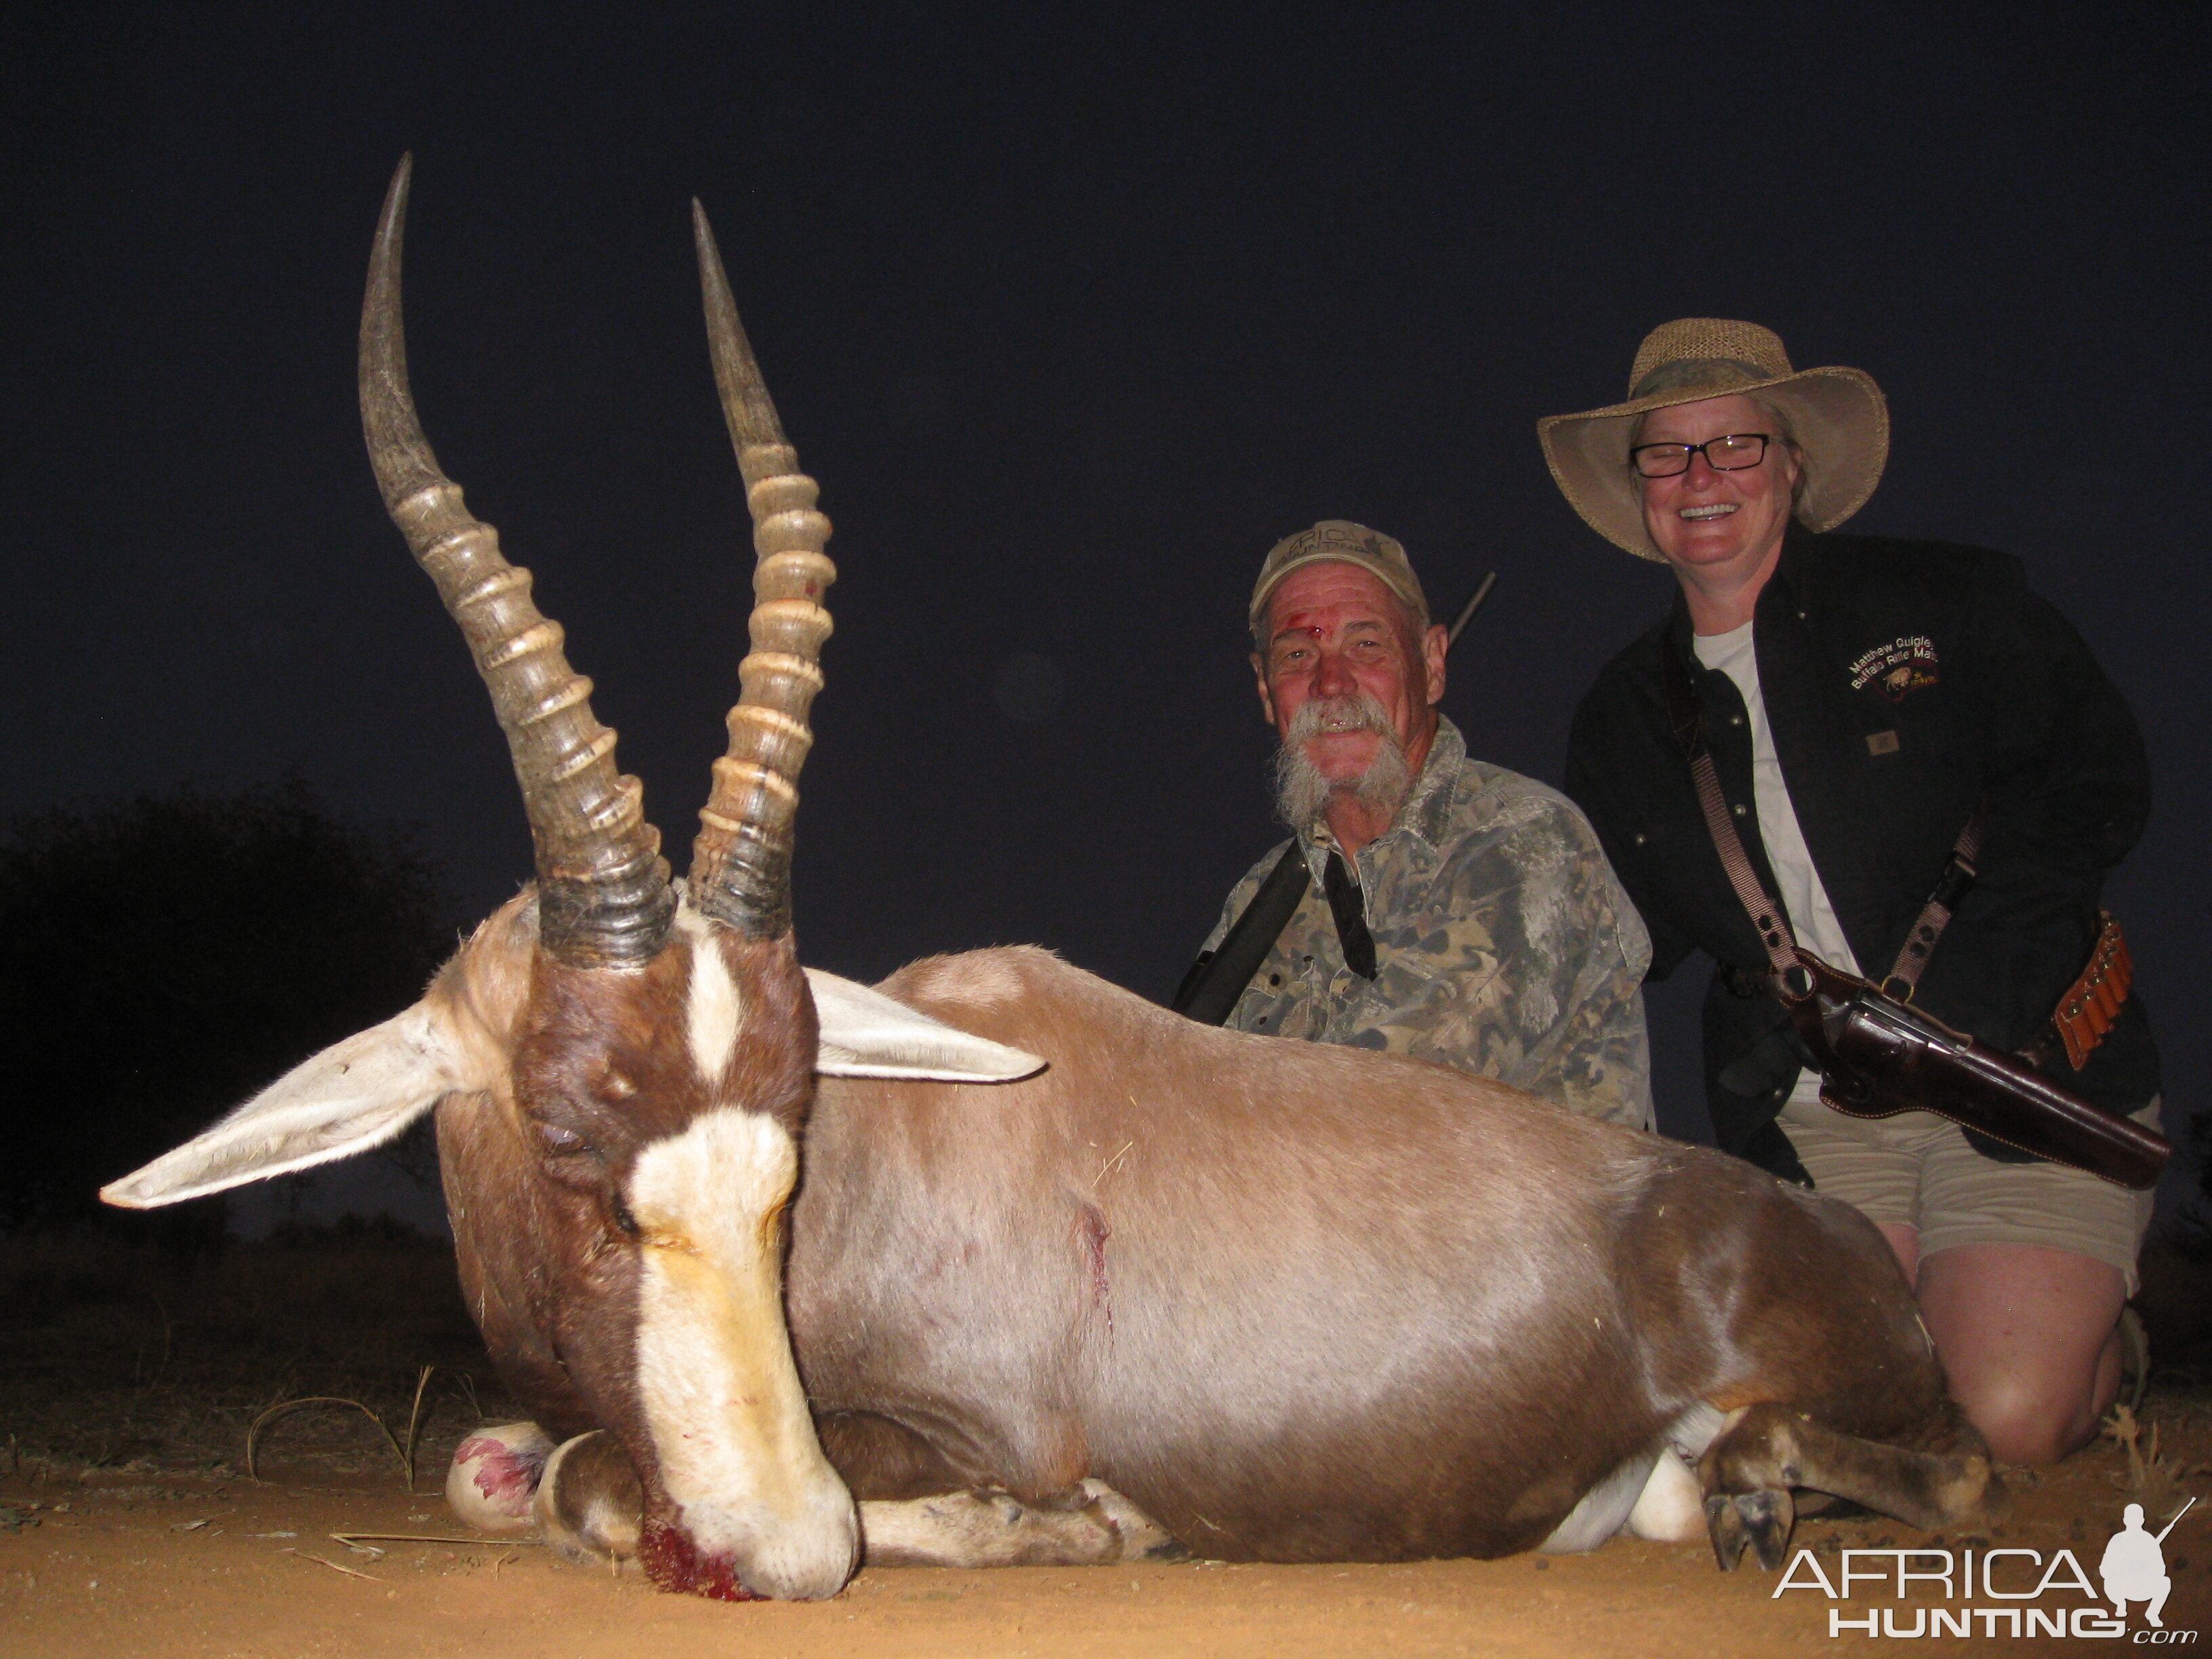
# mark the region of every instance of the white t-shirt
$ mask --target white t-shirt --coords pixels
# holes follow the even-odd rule
[[[1751,728],[1754,799],[1760,836],[1782,904],[1798,944],[1832,965],[1856,975],[1860,969],[1810,855],[1784,781],[1763,703],[1753,642],[1753,623],[1748,623],[1725,634],[1694,637],[1694,653],[1704,665],[1726,673],[1741,692]],[[1802,1069],[1790,1096],[1791,1104],[1816,1103],[1820,1082],[1817,1071]]]

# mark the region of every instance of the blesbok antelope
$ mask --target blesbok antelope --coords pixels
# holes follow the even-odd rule
[[[813,483],[799,473],[738,325],[703,214],[694,217],[718,387],[749,492],[758,552],[751,646],[685,884],[674,883],[553,625],[437,465],[411,408],[399,319],[404,162],[378,229],[361,337],[364,427],[386,502],[467,636],[510,744],[534,836],[537,882],[482,924],[415,1006],[308,1060],[193,1141],[104,1190],[113,1204],[158,1206],[353,1154],[434,1109],[465,1294],[507,1386],[563,1444],[537,1495],[538,1514],[564,1537],[639,1559],[658,1585],[723,1597],[830,1595],[858,1562],[1097,1562],[1174,1544],[1219,1559],[1377,1560],[1591,1547],[1626,1525],[1652,1536],[1710,1535],[1722,1565],[1779,1562],[1802,1486],[1932,1528],[1963,1521],[1997,1493],[1981,1443],[1954,1406],[1891,1252],[1856,1213],[1718,1154],[1582,1120],[1492,1083],[1403,1059],[1200,1028],[1030,948],[921,960],[872,991],[801,971],[789,926],[791,830],[832,570]]]

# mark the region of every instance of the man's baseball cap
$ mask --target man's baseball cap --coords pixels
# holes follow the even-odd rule
[[[1325,520],[1277,543],[1265,559],[1250,604],[1249,622],[1256,635],[1263,624],[1269,597],[1286,575],[1303,566],[1324,562],[1349,562],[1370,571],[1413,611],[1417,630],[1428,627],[1429,614],[1425,595],[1401,544],[1395,538],[1352,521]]]

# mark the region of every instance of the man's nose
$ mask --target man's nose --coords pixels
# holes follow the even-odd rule
[[[1324,647],[1318,654],[1319,659],[1316,667],[1314,688],[1317,695],[1332,697],[1345,695],[1357,689],[1357,682],[1352,672],[1348,659],[1342,651]]]

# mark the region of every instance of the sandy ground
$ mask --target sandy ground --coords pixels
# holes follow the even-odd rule
[[[1588,1557],[1295,1568],[1200,1564],[1107,1568],[865,1571],[835,1601],[814,1605],[726,1605],[657,1594],[638,1579],[563,1565],[532,1544],[385,1542],[380,1556],[350,1549],[331,1533],[461,1534],[436,1497],[405,1494],[395,1473],[341,1474],[264,1464],[264,1481],[143,1469],[31,1470],[0,1479],[0,1653],[10,1659],[150,1659],[467,1655],[470,1659],[674,1659],[674,1656],[1201,1656],[1367,1655],[1691,1656],[1842,1652],[1866,1637],[1828,1634],[1831,1606],[1855,1618],[1886,1603],[1909,1627],[1916,1608],[1944,1605],[1940,1585],[1883,1603],[1863,1584],[1850,1602],[1832,1603],[1816,1589],[1775,1594],[1778,1575],[1717,1572],[1705,1548],[1617,1540]],[[2130,1494],[2126,1455],[2108,1442],[2017,1486],[2014,1513],[1992,1537],[1946,1540],[1952,1547],[2072,1548],[2091,1575]],[[2167,1539],[2169,1630],[2212,1632],[2212,1413],[2193,1403],[2164,1411],[2166,1463],[2148,1498],[2154,1526],[2193,1491],[2204,1498]],[[1842,1551],[1936,1543],[1886,1520],[1801,1522],[1796,1537],[1834,1576]],[[1923,1639],[1911,1650],[1948,1653],[2142,1651],[2137,1616],[2126,1639]],[[2031,1606],[2078,1606],[2081,1597],[2052,1591]]]

